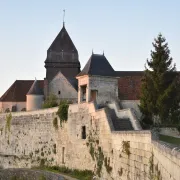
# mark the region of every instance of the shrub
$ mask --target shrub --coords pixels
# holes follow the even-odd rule
[[[26,108],[22,108],[21,111],[26,111]]]
[[[9,113],[10,111],[10,109],[8,107],[5,111],[5,113]]]
[[[59,115],[60,120],[60,124],[62,124],[62,122],[67,121],[68,117],[68,111],[69,105],[67,101],[61,101],[59,105],[59,106],[57,113],[58,117]]]
[[[44,175],[40,175],[38,179],[39,180],[46,180],[46,177]]]
[[[51,95],[50,94],[44,102],[42,106],[44,108],[50,108],[58,106],[57,99],[56,95],[52,94]]]

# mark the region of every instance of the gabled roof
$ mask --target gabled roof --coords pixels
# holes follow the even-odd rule
[[[72,52],[77,53],[77,50],[70,37],[64,25],[61,30],[55,39],[52,43],[48,50],[49,51],[62,52],[63,49],[63,52]]]
[[[28,95],[43,95],[43,91],[42,88],[40,88],[39,82],[36,80],[35,80],[27,94]]]
[[[92,54],[90,58],[84,68],[77,76],[77,77],[85,75],[91,75],[108,76],[116,76],[116,74],[114,70],[104,55],[94,54]]]
[[[26,95],[31,87],[34,81],[35,80],[16,80],[5,93],[1,96],[0,101],[3,102],[26,102]],[[40,86],[43,90],[44,85],[44,81],[42,80],[38,80],[39,84],[40,82]]]
[[[56,79],[60,77],[66,80],[66,82],[68,82],[72,87],[74,89],[77,91],[78,91],[78,80],[77,79],[72,77],[73,78],[69,78],[65,76],[64,75],[61,71],[59,71],[52,80],[52,82],[55,78]]]

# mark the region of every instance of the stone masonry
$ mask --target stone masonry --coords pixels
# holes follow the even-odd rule
[[[111,117],[106,108],[97,109],[95,103],[83,103],[79,104],[73,104],[69,106],[68,119],[67,123],[63,123],[61,128],[59,119],[56,114],[57,108],[28,112],[24,112],[12,113],[12,119],[9,114],[0,114],[0,166],[4,168],[28,168],[42,164],[51,165],[66,166],[73,169],[78,169],[82,170],[86,169],[94,171],[100,179],[107,180],[113,179],[116,180],[139,180],[152,179],[175,180],[180,180],[180,153],[175,150],[171,150],[157,141],[152,139],[152,135],[150,131],[137,130],[129,131],[115,131],[113,126]],[[56,117],[58,120],[58,129],[53,126],[53,122]]]

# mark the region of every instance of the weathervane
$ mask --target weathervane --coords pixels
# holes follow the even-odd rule
[[[63,11],[63,27],[65,24],[65,20],[64,22],[65,16],[65,8]]]

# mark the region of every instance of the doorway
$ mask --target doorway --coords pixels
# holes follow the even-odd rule
[[[98,91],[96,90],[91,90],[91,101],[96,101],[97,97],[97,95]]]

